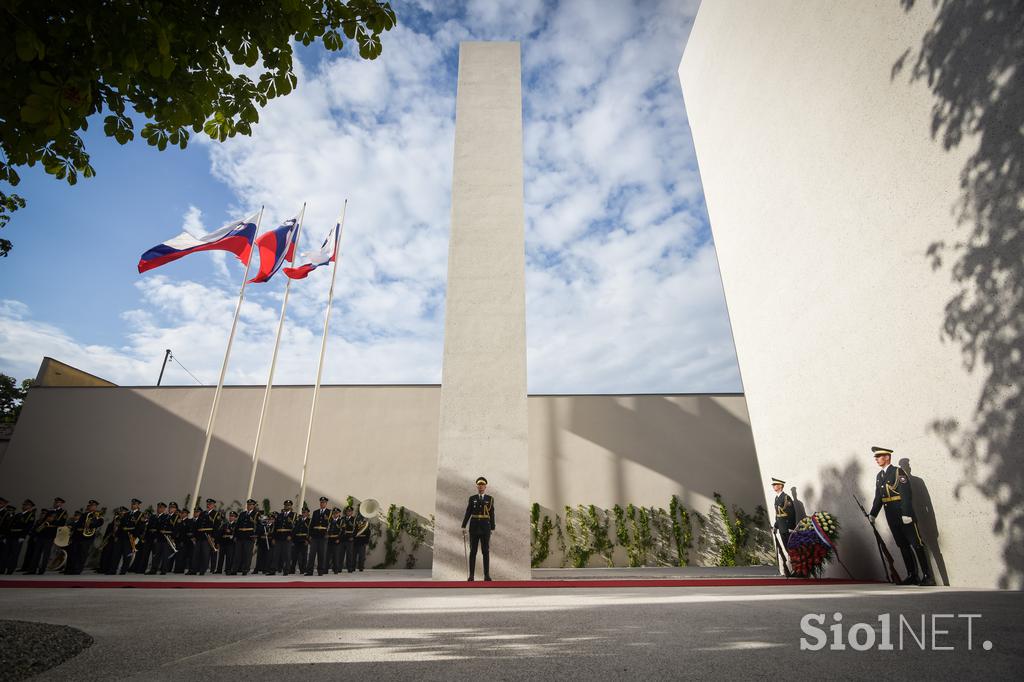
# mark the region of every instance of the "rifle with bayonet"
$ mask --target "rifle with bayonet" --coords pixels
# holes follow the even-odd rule
[[[895,567],[894,561],[892,556],[875,526],[875,520],[868,514],[858,497],[854,494],[853,496],[858,506],[864,515],[868,520],[873,532],[883,566],[883,572],[885,573],[887,581],[891,583],[899,583],[900,579]]]

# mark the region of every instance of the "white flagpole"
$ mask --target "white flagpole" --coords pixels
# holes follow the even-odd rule
[[[323,363],[328,335],[328,330],[338,263],[339,259],[338,252],[344,225],[347,202],[347,198],[344,203],[334,249],[334,262],[327,306],[318,367],[304,451],[302,472],[300,482],[300,497],[298,503],[298,509],[300,514],[305,500],[307,481],[308,455],[315,414],[317,399],[321,381]]]
[[[218,410],[220,397],[223,386],[237,324],[240,314],[253,253],[256,249],[255,238],[258,234],[264,208],[261,207],[256,226],[256,230],[244,271],[242,283],[225,354],[206,429],[205,440],[190,506],[194,508],[198,503],[200,488],[213,432],[213,428]]]
[[[246,496],[246,500],[251,499],[258,462],[258,455],[262,429],[268,407],[278,355],[279,345],[281,338],[292,278],[286,277],[286,284],[271,364],[257,428],[256,437],[253,449],[251,468]],[[292,262],[294,265],[294,257],[298,252],[302,226],[306,204],[304,202],[300,215],[293,245],[293,258]]]

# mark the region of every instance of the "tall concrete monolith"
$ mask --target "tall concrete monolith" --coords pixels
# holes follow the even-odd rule
[[[491,539],[491,574],[495,581],[530,579],[529,476],[528,468],[525,306],[525,272],[520,48],[518,42],[465,42],[460,45],[442,385],[440,413],[433,576],[437,581],[467,578],[466,550],[460,528],[469,496],[475,492],[475,478],[485,476],[495,503],[496,530]]]

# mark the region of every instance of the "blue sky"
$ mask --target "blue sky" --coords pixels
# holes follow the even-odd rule
[[[264,230],[295,214],[307,202],[303,244],[308,248],[330,228],[346,197],[349,203],[324,379],[327,383],[436,383],[440,381],[458,42],[465,40],[513,39],[522,41],[527,258],[528,382],[532,393],[691,392],[742,390],[677,70],[697,2],[561,2],[489,0],[456,4],[423,0],[394,3],[400,25],[384,37],[384,54],[373,63],[311,47],[297,49],[298,90],[264,108],[253,136],[220,144],[197,138],[187,150],[158,152],[138,140],[122,148],[94,127],[84,136],[98,175],[71,188],[31,168],[17,189],[29,202],[3,231],[16,247],[0,264],[0,373],[31,377],[46,354],[127,386],[153,384],[166,347],[205,383],[215,383],[243,270],[221,254],[197,254],[140,276],[134,268],[142,251],[181,232],[210,230],[266,204]],[[313,382],[329,274],[322,270],[293,286],[276,383]],[[248,289],[227,382],[257,384],[265,382],[284,283],[281,277]],[[181,368],[170,365],[164,383],[195,383]]]

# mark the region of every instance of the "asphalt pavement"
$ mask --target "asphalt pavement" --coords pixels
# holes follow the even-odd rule
[[[0,617],[73,626],[93,636],[94,644],[78,656],[43,674],[39,679],[268,679],[453,680],[478,676],[493,680],[551,679],[853,679],[906,677],[940,679],[1016,679],[1024,665],[1024,593],[862,585],[781,586],[777,587],[689,587],[504,589],[281,589],[245,590],[55,589],[0,589]],[[835,627],[843,650],[832,650]],[[823,642],[822,650],[801,649],[801,640],[812,648]]]

